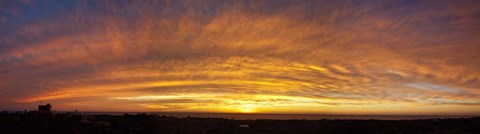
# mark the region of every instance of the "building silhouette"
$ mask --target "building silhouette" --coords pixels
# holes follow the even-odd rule
[[[45,113],[50,112],[51,112],[52,105],[48,103],[49,104],[43,105],[38,105],[38,111],[41,112],[47,112]]]

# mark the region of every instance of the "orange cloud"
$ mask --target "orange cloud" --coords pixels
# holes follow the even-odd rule
[[[288,1],[284,3],[272,1],[251,2],[211,1],[129,1],[125,3],[114,1],[75,1],[71,3],[53,3],[54,7],[42,12],[45,7],[40,1],[27,6],[39,11],[34,13],[22,8],[14,15],[1,15],[0,37],[0,96],[5,100],[0,106],[15,109],[24,109],[39,101],[52,102],[61,109],[80,108],[97,111],[168,111],[213,112],[319,113],[360,114],[474,114],[479,112],[480,97],[480,72],[478,39],[473,35],[480,35],[476,23],[479,19],[476,6],[463,9],[463,5],[477,5],[477,1],[461,4],[442,1],[437,3],[425,2],[374,2]],[[113,105],[119,103],[132,106],[128,108]],[[33,16],[32,21],[26,21],[29,15]],[[66,11],[52,13],[61,9]]]

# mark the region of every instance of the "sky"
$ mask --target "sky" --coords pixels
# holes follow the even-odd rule
[[[51,103],[55,111],[131,111],[154,112],[195,112],[337,114],[455,114],[480,115],[480,1],[474,0],[300,0],[82,0],[0,0],[0,110],[33,110],[39,104]]]

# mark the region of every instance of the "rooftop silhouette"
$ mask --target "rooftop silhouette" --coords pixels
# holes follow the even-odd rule
[[[48,103],[49,104],[43,105],[38,105],[38,111],[41,112],[45,112],[46,113],[51,112],[52,106],[52,105]]]

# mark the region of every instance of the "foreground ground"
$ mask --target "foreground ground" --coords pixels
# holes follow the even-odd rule
[[[230,134],[241,133],[293,133],[297,134],[312,133],[414,133],[432,133],[436,134],[445,133],[480,134],[480,117],[468,118],[446,119],[400,120],[402,121],[368,120],[240,120],[216,118],[192,118],[194,117],[181,118],[143,114],[115,116],[107,115],[83,115],[76,113],[46,114],[42,114],[34,112],[20,112],[12,113],[2,112],[0,115],[0,133],[4,134],[15,133],[139,133],[143,134],[152,133],[210,134],[215,133],[226,133]]]

